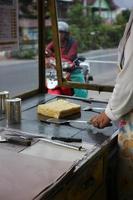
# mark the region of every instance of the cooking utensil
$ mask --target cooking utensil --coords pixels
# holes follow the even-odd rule
[[[80,138],[64,137],[59,137],[53,136],[50,138],[48,138],[46,139],[57,140],[65,142],[75,142],[79,143],[82,142],[82,139]],[[27,137],[26,135],[27,139],[32,140],[32,139],[36,139],[47,138],[45,136],[37,135],[29,135],[31,136],[27,135]],[[6,136],[15,136],[22,137],[22,138],[26,136],[24,135],[25,136],[16,133],[14,134],[8,133],[10,134],[6,134]],[[3,140],[4,142],[4,137]],[[0,141],[2,141],[1,139]]]
[[[13,99],[6,99],[6,116],[7,124],[13,124],[20,123],[21,121],[21,99],[19,98],[15,98]]]
[[[44,122],[52,123],[57,124],[63,125],[71,123],[80,123],[91,124],[89,121],[85,120],[73,120],[61,119],[51,118],[47,118],[49,119],[45,119]]]
[[[68,144],[68,142],[80,142],[83,140],[79,138],[74,138],[60,137],[62,138],[58,137],[50,137],[48,138],[42,135],[37,135],[21,132],[19,133],[15,131],[11,131],[13,132],[6,133],[4,136],[0,136],[0,142],[8,142],[7,137],[11,137],[16,138],[14,137],[22,138],[26,138],[32,141],[33,139],[37,139],[39,140],[48,142],[56,145],[61,146],[72,149],[76,150],[80,151],[78,150],[82,151],[86,150],[86,149],[82,147],[83,146],[76,144],[78,145],[74,144]],[[15,143],[13,142],[15,141],[9,140],[9,142],[11,141],[11,143]],[[59,140],[57,141],[54,140]]]
[[[51,118],[45,119],[41,118],[40,121],[47,122],[47,123],[51,123],[61,125],[66,125],[70,123],[79,123],[83,124],[84,123],[94,127],[90,121],[88,120],[89,121],[85,120],[73,120],[61,119]],[[113,125],[111,124],[113,123],[110,123],[109,122],[108,127]]]
[[[94,107],[88,106],[82,109],[84,111],[88,111],[99,112],[97,113],[102,112],[106,109],[104,108],[98,107]]]
[[[49,142],[49,143],[64,147],[75,150],[82,151],[84,151],[87,150],[80,145],[79,147],[79,145],[64,143],[66,142],[59,142],[54,140],[54,141],[50,139],[44,138],[39,138],[39,140]]]
[[[6,111],[6,107],[5,102],[8,97],[9,99],[9,92],[7,91],[1,91],[0,94],[0,113],[5,114]]]
[[[32,138],[31,137],[29,138],[30,137],[18,136],[0,136],[0,143],[3,142],[1,143],[6,142],[19,145],[30,146],[31,144]]]
[[[67,142],[80,142],[78,143],[82,142],[82,139],[81,138],[77,138],[65,137],[54,137],[54,136],[50,138],[53,140],[57,140]]]
[[[12,136],[8,138],[9,137],[6,137],[0,136],[0,143],[4,143],[6,142],[19,145],[30,146],[31,144],[31,140],[27,139],[24,139],[19,136]],[[84,151],[85,149],[80,145],[68,144],[64,142],[60,142],[51,140],[46,138],[38,138],[39,140],[54,144],[60,146],[65,147],[71,149],[77,150],[80,151]]]
[[[5,128],[2,130],[6,132],[5,133],[1,135],[0,136],[0,140],[1,144],[3,142],[8,142],[7,138],[13,137],[13,138],[17,137],[19,138],[17,139],[22,138],[29,140],[34,141],[34,139],[38,139],[39,140],[48,142],[56,145],[61,146],[72,149],[80,151],[85,151],[86,149],[81,146],[83,145],[75,144],[71,144],[65,141],[67,139],[65,138],[64,137],[64,141],[59,141],[53,140],[51,140],[55,138],[56,140],[56,137],[52,136],[54,137],[47,137],[43,135],[33,134],[25,132],[20,131],[18,130]],[[77,142],[74,140],[79,140],[79,138],[71,138],[72,142]],[[12,141],[13,140],[9,140],[9,142],[11,141],[12,144]],[[61,139],[57,137],[59,139],[57,140]],[[70,139],[69,137],[68,140]]]

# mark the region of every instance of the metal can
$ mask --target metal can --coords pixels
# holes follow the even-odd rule
[[[6,116],[7,124],[9,124],[20,123],[21,121],[21,99],[19,98],[15,98],[13,99],[6,99]]]
[[[9,98],[9,92],[7,91],[0,91],[0,113],[4,114],[6,111],[6,105],[5,100]]]

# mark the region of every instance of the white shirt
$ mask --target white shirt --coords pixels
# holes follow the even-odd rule
[[[106,108],[105,112],[108,117],[112,120],[117,120],[121,118],[124,115],[133,110],[133,23],[132,23],[130,35],[127,40],[126,43],[124,53],[124,61],[123,68],[120,72],[117,77],[115,86],[111,97]],[[123,43],[124,44],[122,40],[119,48],[122,48]],[[120,49],[120,54],[119,58],[121,57],[122,51],[121,49]],[[132,11],[132,15],[130,18],[132,17],[133,19],[133,13]],[[125,40],[126,37],[122,39]],[[130,25],[128,22],[128,26]]]

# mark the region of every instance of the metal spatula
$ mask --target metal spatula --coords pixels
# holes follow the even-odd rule
[[[91,122],[88,120],[89,121],[85,120],[73,120],[59,119],[53,118],[49,118],[45,120],[45,122],[57,124],[64,125],[62,124],[66,125],[64,124],[75,123],[82,123],[83,125],[83,123],[93,126]],[[111,124],[113,123],[110,123],[109,122],[108,127],[113,125]]]
[[[76,123],[82,123],[91,124],[89,121],[85,120],[73,120],[59,119],[53,118],[49,118],[44,121],[51,123],[59,124],[62,125],[60,124],[64,125],[62,124]]]

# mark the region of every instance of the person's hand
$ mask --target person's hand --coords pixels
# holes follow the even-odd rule
[[[45,56],[48,57],[52,56],[52,52],[50,50],[46,49],[45,52]]]
[[[48,68],[56,68],[56,63],[55,58],[51,57],[47,57],[49,58],[45,58],[45,67]]]
[[[49,58],[45,58],[45,66],[46,68],[50,68],[51,66]]]
[[[105,113],[104,111],[103,113],[102,113],[91,118],[90,121],[93,126],[99,128],[103,128],[109,125],[111,120],[110,121],[110,117],[109,119],[108,117]]]

